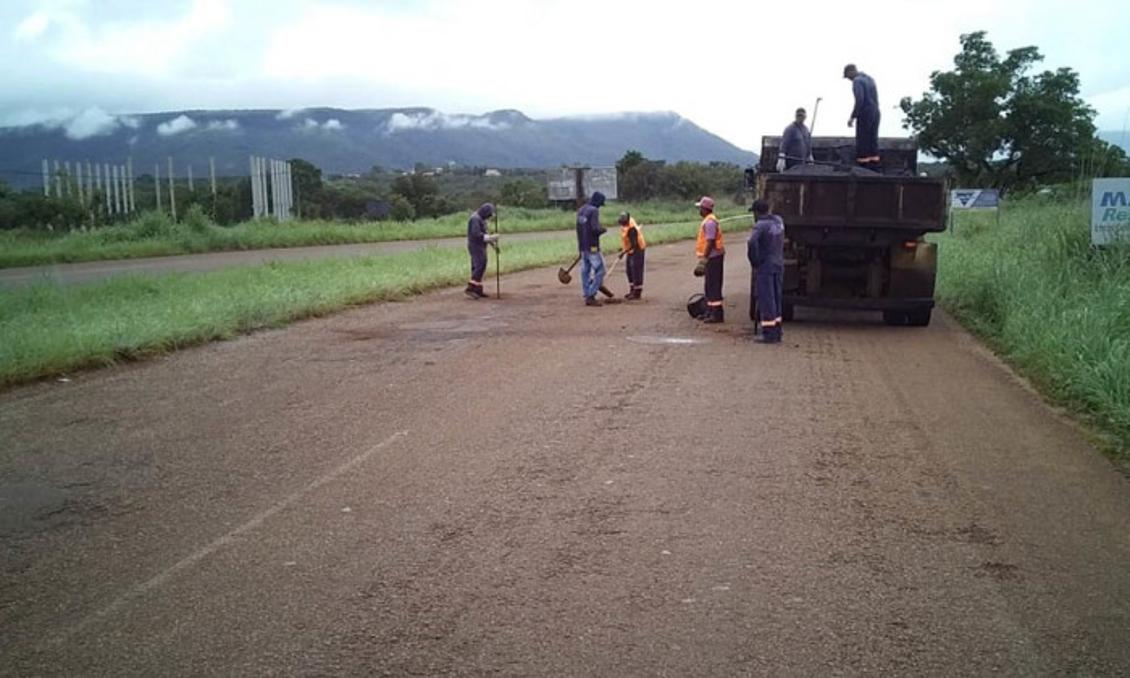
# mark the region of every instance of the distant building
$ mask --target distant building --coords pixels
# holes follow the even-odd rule
[[[497,169],[490,168],[485,170],[484,176],[489,177],[496,177],[501,176],[501,172]]]

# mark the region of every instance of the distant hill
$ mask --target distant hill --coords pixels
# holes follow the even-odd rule
[[[197,177],[206,175],[209,157],[215,157],[218,175],[247,174],[250,154],[279,158],[303,157],[330,174],[360,173],[376,165],[388,168],[412,168],[417,161],[434,166],[450,163],[503,168],[545,168],[575,163],[610,165],[632,148],[650,158],[671,161],[724,161],[743,165],[757,162],[757,155],[739,148],[674,113],[637,113],[535,120],[515,110],[502,110],[480,115],[450,115],[428,108],[364,110],[312,108],[299,110],[186,111],[133,115],[111,115],[94,109],[66,122],[0,128],[0,177],[12,185],[34,185],[43,159],[121,163],[132,156],[136,175],[151,173],[158,162],[164,175],[166,157],[173,156],[179,175],[191,164]]]
[[[1120,131],[1108,130],[1098,132],[1097,135],[1103,140],[1111,144],[1119,146],[1130,155],[1130,131]]]

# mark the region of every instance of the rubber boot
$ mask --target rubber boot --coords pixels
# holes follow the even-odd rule
[[[585,300],[585,305],[587,306],[598,307],[603,306],[603,303],[594,297],[587,297]]]
[[[481,289],[469,283],[468,284],[465,290],[465,294],[470,298],[476,300],[483,296]]]
[[[708,307],[708,311],[703,321],[706,324],[719,324],[724,322],[724,309],[720,306],[715,306],[713,307]]]

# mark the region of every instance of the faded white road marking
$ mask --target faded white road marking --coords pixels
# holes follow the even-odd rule
[[[231,543],[238,537],[257,528],[268,519],[294,504],[306,495],[357,467],[378,452],[407,435],[407,431],[399,431],[343,463],[259,513],[240,525],[145,581],[135,585],[104,607],[88,615],[74,625],[51,638],[47,644],[51,646],[59,645],[92,624],[117,612],[138,597],[159,587],[177,575]]]

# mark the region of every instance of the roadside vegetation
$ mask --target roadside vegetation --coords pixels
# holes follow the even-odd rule
[[[938,294],[941,303],[1058,403],[1087,418],[1110,437],[1109,446],[1122,461],[1130,460],[1130,247],[1091,248],[1089,205],[1079,200],[1061,200],[1050,197],[1017,198],[1001,212],[999,227],[993,214],[960,214],[951,233],[941,236]]]
[[[36,229],[0,230],[0,268],[59,263],[160,256],[230,250],[242,250],[453,237],[465,235],[468,213],[460,212],[440,217],[401,222],[391,221],[346,222],[330,221],[293,221],[279,224],[272,221],[249,221],[233,226],[216,226],[200,207],[194,207],[177,222],[160,212],[147,212],[128,222],[84,231],[52,232]],[[573,230],[573,212],[554,208],[530,208],[503,206],[500,211],[502,233]],[[639,222],[648,224],[681,222],[694,218],[694,210],[687,204],[669,201],[634,204],[614,203],[603,210],[604,218],[613,224],[620,209],[630,211]]]
[[[0,385],[7,385],[88,367],[101,366],[271,327],[365,303],[399,299],[436,288],[463,284],[467,274],[467,255],[462,249],[431,247],[422,251],[384,256],[270,264],[201,274],[172,274],[159,277],[118,277],[102,283],[80,286],[39,285],[0,294]],[[501,256],[502,271],[509,272],[567,262],[575,252],[575,239],[557,235],[543,240],[505,245]],[[650,245],[694,237],[697,224],[685,221],[678,225],[650,227],[647,234]]]

